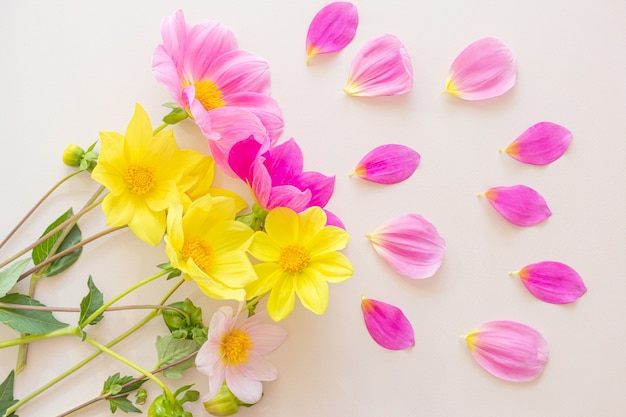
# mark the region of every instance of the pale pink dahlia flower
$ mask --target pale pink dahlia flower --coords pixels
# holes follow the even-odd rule
[[[238,324],[238,314],[234,316],[232,308],[225,306],[217,310],[212,316],[209,327],[208,339],[199,350],[195,362],[198,370],[209,377],[209,392],[201,398],[202,403],[208,401],[219,393],[224,381],[235,396],[241,401],[247,404],[254,404],[260,400],[263,390],[261,381],[270,381],[277,378],[277,368],[263,357],[276,349],[286,338],[287,332],[277,325],[263,323],[264,314],[257,314],[244,320]]]

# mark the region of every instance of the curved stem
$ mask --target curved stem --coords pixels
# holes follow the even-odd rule
[[[68,219],[53,229],[25,248],[6,260],[0,263],[0,268],[2,268],[20,257],[49,238],[50,237],[81,217],[88,212],[99,205],[103,199],[98,199],[100,200],[95,201],[81,210],[81,211]]]
[[[33,274],[46,266],[59,259],[95,240],[101,237],[126,227],[127,226],[119,226],[110,228],[82,240],[76,244],[48,258],[22,274],[17,280],[20,281],[32,274]]]
[[[41,334],[32,335],[28,335],[13,339],[2,341],[0,341],[0,349],[15,346],[29,343],[53,338],[62,336],[79,335],[79,330],[75,327],[71,326],[67,326],[67,327]]]
[[[49,190],[45,193],[42,197],[26,214],[18,223],[9,233],[0,244],[0,248],[2,248],[25,222],[50,195],[65,182],[76,175],[80,174],[84,170],[76,170],[60,180]]]
[[[168,123],[162,123],[160,126],[153,130],[153,135],[155,135],[159,133],[162,130],[168,126]]]
[[[160,379],[155,376],[150,372],[144,369],[140,366],[113,351],[104,345],[87,336],[85,337],[85,341],[95,347],[102,352],[105,353],[123,363],[134,369],[152,381],[163,389],[167,396],[173,398],[173,395],[167,386]]]
[[[111,306],[116,302],[133,291],[163,276],[168,274],[174,270],[172,268],[161,271],[137,283],[110,300],[94,312],[88,317],[79,324],[79,328],[82,329],[99,316]]]
[[[102,352],[98,350],[55,378],[21,399],[7,410],[6,415],[10,415],[22,406],[45,391],[83,367],[101,354]],[[140,328],[154,318],[159,315],[159,311],[155,310],[147,315],[132,327],[112,341],[106,344],[107,347],[112,347],[124,340]],[[183,283],[185,279],[180,279],[165,295],[159,303],[164,304]]]

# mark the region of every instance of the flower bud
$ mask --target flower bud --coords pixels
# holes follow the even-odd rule
[[[208,401],[203,403],[206,410],[209,414],[218,417],[222,417],[234,415],[238,412],[240,406],[242,405],[247,406],[243,403],[231,392],[226,383],[223,384],[219,392],[212,398]]]
[[[75,144],[69,144],[65,149],[62,156],[63,163],[69,166],[74,167],[79,167],[83,158],[85,154],[85,150],[84,150],[79,146]]]

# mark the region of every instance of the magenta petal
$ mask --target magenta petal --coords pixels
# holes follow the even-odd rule
[[[273,185],[282,185],[290,178],[301,173],[303,168],[303,155],[301,149],[292,137],[288,141],[270,149],[268,153],[265,155],[266,159],[265,163],[271,176]]]
[[[562,263],[553,261],[545,261],[528,265],[516,272],[529,292],[539,299],[546,302],[556,304],[567,304],[575,301],[585,294],[587,289],[580,275],[572,268]]]
[[[560,125],[550,122],[539,122],[526,130],[505,149],[506,153],[513,158],[521,162],[534,165],[547,165],[561,157],[567,149],[572,139],[572,133],[566,128]]]
[[[446,248],[445,240],[439,235],[435,226],[418,214],[407,214],[390,219],[370,234],[366,235],[379,255],[389,264],[392,269],[401,275],[414,279],[421,279],[433,276],[439,268],[442,263]]]
[[[387,349],[394,350],[401,350],[409,348],[415,345],[414,335],[414,331],[411,324],[403,313],[398,307],[379,301],[371,299],[363,298],[361,303],[361,307],[365,324],[369,333],[376,343]]]
[[[503,217],[509,222],[518,226],[531,226],[539,223],[547,219],[552,214],[543,197],[536,190],[524,185],[516,185],[508,187],[497,187],[491,188],[484,193],[492,207]]]
[[[330,199],[334,191],[335,177],[333,176],[327,176],[315,171],[307,171],[301,173],[288,181],[289,183],[302,190],[311,190],[312,196],[309,206],[315,206],[324,207]]]
[[[524,324],[511,321],[492,321],[483,324],[477,329],[469,333],[466,337],[466,342],[472,355],[479,365],[492,375],[508,381],[523,382],[535,379],[542,373],[549,356],[547,343],[541,334],[536,330]]]
[[[517,63],[511,51],[499,40],[488,37],[475,41],[463,50],[455,59],[451,65],[446,82],[446,91],[465,100],[482,100],[502,95],[515,85],[517,76]]]
[[[351,64],[348,81],[344,91],[348,94],[355,96],[394,96],[404,94],[411,90],[413,83],[412,65],[410,57],[403,43],[395,36],[388,34],[384,34],[368,41],[357,53]]]
[[[355,35],[358,24],[358,14],[356,6],[348,2],[333,2],[322,8],[314,17],[311,22],[307,33],[306,44],[307,56],[310,57],[320,54],[330,53],[342,50],[351,42]]]
[[[357,164],[354,174],[368,181],[384,184],[392,184],[401,182],[410,177],[417,168],[420,161],[420,154],[409,147],[403,145],[393,144],[387,144],[375,148],[366,154]]]
[[[228,154],[228,164],[231,170],[241,179],[248,182],[250,175],[250,168],[260,154],[263,148],[263,144],[257,141],[253,136],[249,136],[248,138],[237,142],[232,146]]]

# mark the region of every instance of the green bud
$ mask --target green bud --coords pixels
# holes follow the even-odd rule
[[[171,401],[166,395],[160,395],[153,401],[148,411],[148,417],[192,417],[191,413],[184,410],[182,406],[178,400]]]
[[[85,150],[84,150],[79,146],[75,144],[69,144],[65,149],[62,156],[63,163],[68,166],[75,167],[79,167],[83,158],[85,154]]]
[[[135,404],[141,405],[145,404],[147,397],[147,393],[145,389],[141,388],[139,389],[138,389],[135,396],[136,396]]]
[[[208,401],[203,403],[204,406],[207,412],[212,415],[218,417],[222,417],[234,415],[238,412],[240,406],[245,405],[233,394],[225,383],[224,383],[218,393]]]

